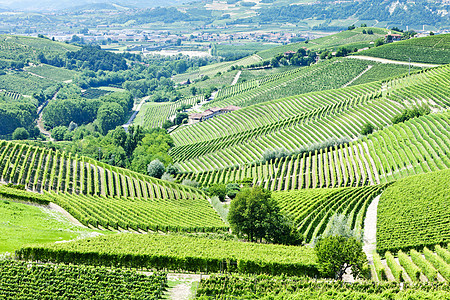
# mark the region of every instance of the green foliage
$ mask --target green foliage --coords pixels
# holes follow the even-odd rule
[[[398,255],[398,259],[400,264],[404,269],[411,279],[412,280],[417,282],[420,281],[420,277],[421,271],[409,258],[407,254],[406,254],[400,250],[397,255]]]
[[[149,176],[157,178],[161,178],[161,177],[165,171],[165,169],[164,164],[158,159],[154,159],[156,160],[151,161],[147,168],[147,172]]]
[[[406,109],[400,114],[393,117],[392,122],[393,124],[397,124],[403,122],[404,122],[410,119],[415,118],[429,114],[431,111],[429,107],[427,106],[419,106],[421,107],[416,107],[408,109]]]
[[[197,299],[266,299],[264,300],[273,299],[279,300],[284,299],[369,299],[377,300],[386,299],[396,299],[401,300],[412,299],[433,299],[446,298],[449,290],[448,284],[444,283],[423,283],[419,284],[415,283],[404,283],[401,288],[399,284],[385,282],[376,284],[371,281],[357,281],[350,284],[344,284],[339,281],[323,280],[313,280],[308,278],[300,277],[257,275],[229,274],[219,274],[202,279],[197,290]]]
[[[119,235],[102,236],[65,243],[25,247],[16,253],[20,259],[28,259],[32,257],[41,261],[68,262],[75,264],[84,264],[143,268],[148,268],[202,272],[206,271],[212,273],[222,271],[233,272],[281,275],[312,276],[317,275],[314,251],[308,247],[287,246],[266,244],[244,243],[237,241],[228,241],[191,236],[148,234],[144,235],[130,234],[117,234]]]
[[[372,134],[375,128],[371,123],[367,123],[362,127],[361,132],[362,135],[367,135]]]
[[[426,246],[433,246],[436,244],[445,244],[449,242],[449,228],[448,224],[449,210],[446,208],[450,200],[450,192],[448,183],[448,179],[450,175],[450,170],[446,170],[420,175],[412,176],[398,181],[385,190],[381,198],[378,208],[377,233],[377,251],[383,253],[388,250],[392,251],[399,250],[420,249]]]
[[[317,256],[318,264],[318,268],[322,276],[342,280],[343,275],[345,274],[347,270],[351,269],[353,275],[356,279],[360,275],[366,262],[366,257],[362,249],[362,243],[353,238],[347,238],[340,236],[330,236],[319,239],[314,248],[314,250]]]
[[[28,139],[30,135],[26,129],[22,127],[19,127],[15,129],[12,135],[13,140],[24,140]]]
[[[123,123],[125,113],[123,109],[119,104],[115,103],[106,103],[99,107],[97,114],[97,118],[101,131],[105,136],[108,132],[108,131],[113,129]]]
[[[60,141],[64,140],[65,134],[67,133],[68,129],[66,126],[56,126],[58,127],[54,127],[51,131],[51,135],[56,141]]]
[[[217,196],[221,202],[225,201],[225,198],[227,194],[227,188],[225,184],[217,184],[210,186],[208,189],[210,196]]]
[[[24,191],[20,189],[18,189],[14,187],[9,187],[4,185],[0,185],[0,197],[5,198],[16,200],[47,205],[51,202],[52,198],[45,195]]]
[[[437,272],[435,268],[433,266],[427,259],[423,258],[422,254],[414,250],[410,250],[411,259],[421,270],[430,282],[436,282],[437,280]]]
[[[233,233],[245,238],[251,242],[264,239],[269,242],[282,244],[295,245],[300,245],[304,237],[300,234],[290,218],[280,213],[280,210],[276,202],[271,196],[270,192],[257,187],[244,189],[238,193],[231,203],[228,218]]]
[[[127,299],[137,297],[140,299],[160,299],[167,281],[167,274],[158,272],[152,275],[148,275],[140,274],[134,271],[119,269],[107,269],[99,267],[81,266],[70,265],[72,266],[20,262],[5,260],[0,262],[0,284],[2,287],[2,294],[9,299],[31,299],[31,298],[42,299],[73,298],[76,290],[76,297],[82,299],[92,298],[96,295],[105,298]],[[52,282],[52,288],[45,289],[39,288],[49,283]]]

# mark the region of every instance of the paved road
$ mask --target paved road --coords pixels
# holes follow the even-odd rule
[[[137,115],[140,111],[143,105],[150,97],[151,96],[147,96],[147,97],[142,98],[141,102],[136,106],[133,109],[134,112],[127,122],[123,126],[127,132],[129,126],[130,126],[136,117]]]
[[[51,137],[51,133],[44,128],[42,117],[44,108],[47,106],[50,100],[46,100],[38,109],[37,113],[38,115],[37,124],[38,128],[43,135],[47,137],[50,141],[54,141],[55,140]],[[51,100],[55,100],[57,96],[58,92],[58,90],[54,95]]]

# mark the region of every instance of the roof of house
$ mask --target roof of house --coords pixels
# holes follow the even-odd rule
[[[200,119],[204,116],[203,115],[202,113],[192,113],[194,114],[190,114],[189,117],[191,119]]]

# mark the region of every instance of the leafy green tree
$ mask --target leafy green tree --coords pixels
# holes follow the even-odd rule
[[[104,103],[99,109],[97,115],[97,119],[101,130],[103,134],[107,134],[109,130],[111,130],[115,128],[123,122],[124,116],[124,111],[122,107],[117,103]]]
[[[167,120],[163,123],[162,128],[167,129],[173,126],[175,124],[169,120]]]
[[[361,242],[352,237],[348,238],[341,236],[329,236],[320,239],[314,248],[317,258],[319,270],[324,277],[330,277],[342,280],[344,274],[351,268],[352,273],[355,278],[359,276],[364,271],[364,267],[367,259],[363,251]]]
[[[171,137],[165,130],[161,129],[154,129],[145,134],[145,135],[139,143],[134,151],[132,152],[131,169],[135,171],[144,173],[147,171],[147,167],[150,162],[157,159],[164,163],[164,165],[169,165],[172,161],[172,159],[168,153],[171,147],[175,146]]]
[[[377,39],[374,44],[375,48],[376,47],[380,46],[384,44],[384,41],[381,39]]]
[[[223,202],[224,201],[227,194],[227,189],[225,184],[215,184],[210,187],[209,188],[209,192],[210,196],[216,196],[220,199],[219,200]]]
[[[149,176],[157,178],[161,178],[165,171],[165,169],[164,165],[159,159],[155,159],[149,164],[147,168],[147,172]]]
[[[51,130],[51,134],[52,138],[53,138],[57,141],[63,141],[66,133],[67,131],[67,127],[65,126],[57,126]]]
[[[29,133],[25,128],[21,127],[15,129],[12,135],[12,139],[15,140],[25,140],[29,138]]]
[[[186,113],[178,113],[175,118],[174,121],[175,125],[179,125],[183,123],[184,120],[188,118],[188,114]]]

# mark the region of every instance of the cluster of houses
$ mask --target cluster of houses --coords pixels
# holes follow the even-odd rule
[[[206,110],[202,113],[194,113],[190,115],[189,116],[188,125],[204,121],[212,118],[222,114],[232,112],[240,109],[240,107],[236,106],[228,106],[224,108],[217,108],[219,107],[211,108]]]

